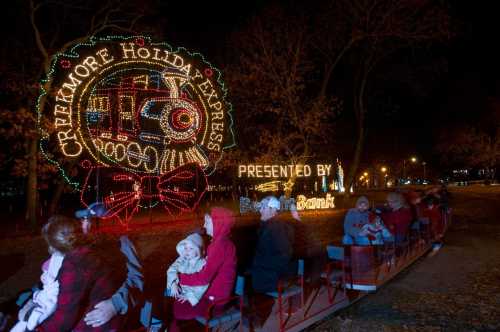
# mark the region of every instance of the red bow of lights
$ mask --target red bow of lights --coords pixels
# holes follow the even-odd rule
[[[105,218],[117,217],[121,221],[128,221],[138,211],[141,201],[159,201],[170,215],[177,215],[181,213],[193,211],[196,207],[207,189],[208,184],[204,172],[197,163],[189,163],[175,169],[160,176],[153,176],[149,175],[141,176],[130,172],[126,173],[112,168],[100,167],[90,167],[87,175],[81,198],[85,206],[92,202],[87,196],[91,197],[95,190],[92,180],[95,178],[100,180],[99,186],[106,188],[106,192],[101,199],[107,211]]]

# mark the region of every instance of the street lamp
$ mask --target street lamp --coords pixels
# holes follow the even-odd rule
[[[406,183],[406,159],[407,158],[403,159],[403,178]],[[413,156],[414,157],[410,157],[410,161],[413,163],[416,163],[417,159],[417,158]]]
[[[380,169],[383,174],[384,182],[384,186],[386,189],[387,185],[387,176],[386,171],[387,173],[387,167],[383,166],[382,165],[381,169]]]
[[[427,180],[426,179],[426,162],[424,161],[422,162],[423,170],[423,181]]]

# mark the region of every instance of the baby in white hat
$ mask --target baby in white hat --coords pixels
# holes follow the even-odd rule
[[[17,332],[32,331],[56,310],[58,294],[59,294],[59,281],[56,279],[64,258],[63,254],[52,249],[51,257],[42,264],[42,274],[40,278],[43,288],[34,292],[33,296],[19,312],[17,324],[11,329],[11,332]]]
[[[209,285],[195,286],[187,286],[177,283],[179,282],[178,273],[188,274],[192,274],[200,271],[206,263],[206,259],[202,256],[203,250],[203,239],[199,234],[193,233],[178,243],[176,247],[179,257],[170,266],[167,271],[167,295],[186,299],[193,307],[197,304],[207,289]]]

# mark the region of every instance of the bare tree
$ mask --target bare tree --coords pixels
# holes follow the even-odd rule
[[[52,62],[53,55],[64,52],[71,47],[87,40],[92,36],[107,33],[123,33],[134,34],[136,28],[140,21],[147,13],[142,9],[138,11],[137,3],[130,1],[111,0],[101,1],[84,0],[76,1],[57,1],[45,0],[39,1],[29,0],[28,12],[36,49],[41,59],[38,73],[34,73],[36,77],[41,77],[43,73],[48,73]],[[28,172],[26,196],[27,203],[26,218],[32,226],[36,225],[37,189],[37,173],[38,137],[30,138],[27,165]],[[53,212],[64,189],[64,181],[61,179],[54,191],[50,209]],[[39,109],[43,111],[46,101],[45,95],[38,100]],[[42,83],[45,91],[50,91],[52,80],[46,80]],[[140,8],[148,8],[148,4],[144,3]]]
[[[441,161],[443,165],[450,167],[455,167],[480,168],[487,169],[491,180],[495,179],[497,167],[500,163],[500,131],[497,124],[497,128],[493,133],[488,133],[476,127],[468,125],[454,127],[454,135],[450,135],[449,129],[441,133],[439,140],[440,144],[436,145],[436,150],[441,156]]]
[[[236,64],[226,67],[226,76],[236,110],[239,149],[247,152],[248,159],[264,162],[286,162],[294,164],[303,164],[310,158],[327,142],[332,121],[340,112],[342,105],[339,99],[326,95],[326,87],[330,79],[329,72],[317,66],[312,57],[311,32],[305,16],[298,13],[288,13],[278,7],[271,7],[263,14],[253,18],[246,29],[235,36],[234,47],[238,56]],[[295,179],[291,177],[286,194],[290,194]]]
[[[358,169],[366,135],[366,117],[368,110],[367,92],[370,86],[375,86],[373,74],[381,63],[390,60],[391,56],[403,49],[423,46],[432,43],[444,41],[451,37],[450,28],[450,18],[446,6],[439,2],[406,0],[397,1],[391,0],[341,0],[329,2],[321,11],[322,17],[315,44],[325,60],[326,67],[333,71],[340,62],[344,61],[352,66],[353,79],[352,100],[353,109],[356,120],[357,134],[356,145],[346,181],[348,188],[352,185]]]

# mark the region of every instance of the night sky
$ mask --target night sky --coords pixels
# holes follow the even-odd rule
[[[498,79],[500,54],[497,45],[499,29],[496,23],[496,13],[492,2],[484,2],[452,1],[451,8],[452,18],[456,28],[455,35],[447,44],[424,52],[440,54],[443,68],[439,74],[421,79],[425,90],[425,96],[412,96],[398,88],[397,82],[388,86],[388,94],[392,94],[393,103],[397,104],[396,110],[383,114],[370,117],[367,142],[377,142],[376,146],[366,145],[363,159],[366,164],[382,159],[390,161],[410,155],[417,155],[431,163],[437,163],[439,158],[432,149],[440,128],[453,124],[476,123],[485,111],[485,105],[488,98],[500,98],[500,84]],[[230,36],[232,32],[242,27],[251,16],[259,12],[268,1],[254,1],[252,2],[204,2],[192,11],[189,21],[198,23],[189,26],[183,16],[176,16],[168,21],[166,35],[170,43],[177,45],[181,44],[191,49],[196,49],[209,56],[216,65],[224,66],[216,62],[223,60],[224,43]],[[348,137],[353,128],[346,127],[344,138],[338,140],[345,145],[345,149],[339,149],[339,153],[349,160],[354,142]],[[402,53],[400,59],[393,59],[384,68],[407,64],[407,54]],[[171,4],[165,5],[165,11],[172,10]],[[278,3],[287,4],[286,0]],[[183,6],[179,3],[173,6]]]
[[[376,142],[376,145],[366,144],[363,162],[370,162],[377,159],[403,158],[408,155],[416,154],[432,162],[438,160],[432,150],[438,129],[456,123],[474,123],[483,115],[488,98],[500,98],[500,85],[498,81],[499,68],[498,33],[497,15],[492,1],[473,2],[469,1],[452,1],[451,10],[456,27],[455,36],[447,45],[425,51],[438,53],[445,69],[435,77],[427,77],[422,80],[423,96],[416,96],[400,88],[397,82],[388,83],[386,94],[390,96],[392,108],[389,112],[378,113],[369,117],[367,142]],[[160,1],[157,16],[163,17],[165,25],[165,40],[175,46],[182,46],[205,54],[210,61],[222,68],[228,40],[233,32],[243,27],[249,18],[258,12],[271,1],[260,1],[200,2],[195,5],[182,2]],[[23,39],[30,35],[28,18],[21,15],[19,8],[11,7],[4,23],[2,52],[6,52],[13,40],[18,40],[17,47],[23,44]],[[346,154],[345,159],[350,159],[353,136],[352,129],[347,126],[338,141],[345,145],[345,151],[339,148],[339,153]],[[398,70],[397,67],[411,66],[407,58],[408,54],[402,53],[400,58],[392,59],[390,63],[386,63],[380,70]],[[285,0],[277,3],[288,5]],[[12,34],[13,25],[15,32],[14,38]],[[11,64],[3,64],[4,68]]]

